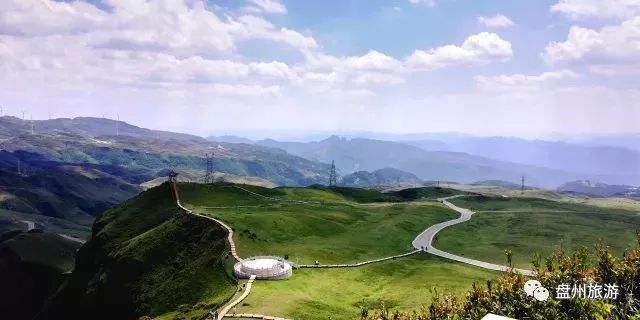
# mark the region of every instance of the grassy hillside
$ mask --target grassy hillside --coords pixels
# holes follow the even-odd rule
[[[290,260],[311,264],[317,260],[322,263],[349,263],[409,252],[413,238],[430,225],[456,217],[456,213],[433,201],[411,201],[407,200],[449,194],[454,191],[431,188],[422,188],[402,193],[406,198],[371,190],[351,188],[282,188],[270,189],[240,186],[271,198],[265,199],[229,185],[209,185],[181,184],[182,201],[200,212],[220,218],[232,227],[239,254],[244,257],[255,255],[289,255]],[[494,277],[495,273],[447,261],[428,255],[419,254],[411,257],[358,268],[329,270],[317,269],[295,270],[293,277],[285,281],[260,281],[254,284],[251,295],[237,308],[237,312],[260,313],[297,319],[352,319],[359,317],[360,306],[379,307],[381,303],[398,308],[408,308],[429,302],[434,293],[432,289],[460,294],[476,281],[483,282]],[[286,200],[303,200],[310,203],[302,204]],[[236,205],[252,207],[227,207]]]
[[[233,283],[227,276],[223,263],[226,253],[225,231],[215,223],[180,213],[171,199],[167,184],[149,190],[117,207],[106,212],[94,223],[92,239],[78,252],[75,270],[61,291],[53,298],[40,319],[56,319],[65,314],[65,319],[134,319],[143,315],[153,316],[180,309],[186,313],[203,314],[211,306],[220,302],[235,290]]]
[[[625,249],[636,243],[635,233],[640,230],[640,217],[637,213],[618,209],[608,209],[586,205],[551,201],[542,199],[487,197],[468,197],[451,200],[457,205],[478,211],[469,222],[445,229],[437,236],[435,246],[440,249],[472,258],[498,263],[505,263],[505,250],[512,250],[514,263],[520,267],[530,267],[532,258],[535,253],[547,256],[560,246],[568,250],[572,250],[585,246],[592,248],[598,242],[611,246],[614,252],[620,254]]]
[[[238,312],[245,312],[284,316],[295,319],[325,320],[329,318],[336,320],[360,319],[360,305],[372,309],[380,308],[382,304],[392,309],[411,310],[429,304],[436,292],[462,296],[474,282],[483,283],[496,277],[497,273],[443,260],[433,256],[423,254],[411,257],[353,269],[303,269],[295,271],[293,277],[286,281],[259,282],[255,284],[251,294],[237,309]]]
[[[430,225],[454,218],[457,214],[437,203],[429,202],[400,203],[400,197],[371,190],[351,188],[282,188],[272,189],[244,186],[252,191],[274,198],[266,200],[230,185],[216,185],[202,186],[185,184],[181,189],[183,202],[194,207],[200,212],[217,217],[228,223],[234,228],[240,254],[244,256],[265,254],[288,255],[292,258],[299,259],[301,263],[312,263],[316,260],[326,263],[343,263],[387,256],[410,251],[413,238]],[[315,201],[307,204],[272,200],[274,199]],[[392,202],[372,203],[376,200]],[[233,206],[253,206],[237,208]]]

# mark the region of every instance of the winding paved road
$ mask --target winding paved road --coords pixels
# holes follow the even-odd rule
[[[450,197],[438,199],[440,201],[445,205],[456,212],[460,213],[460,217],[456,219],[433,225],[427,229],[415,238],[412,244],[416,249],[425,251],[432,254],[440,257],[491,270],[506,272],[511,270],[509,267],[467,258],[448,253],[433,247],[433,240],[437,233],[447,227],[468,221],[475,212],[468,209],[462,208],[455,205],[447,200],[460,197],[464,195],[458,195]],[[530,270],[518,269],[512,269],[515,271],[530,276],[534,275],[534,272]]]
[[[224,318],[232,308],[239,304],[241,302],[250,294],[253,283],[257,277],[253,274],[249,279],[247,283],[245,285],[244,291],[240,297],[226,305],[227,306],[223,307],[215,319],[216,320]]]

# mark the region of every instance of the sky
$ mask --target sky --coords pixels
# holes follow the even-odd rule
[[[205,135],[238,134],[258,138],[276,134],[314,132],[375,132],[397,134],[445,132],[537,138],[578,134],[640,133],[640,0],[217,0],[93,0],[89,1],[1,0],[0,5],[0,105],[3,114],[36,119],[84,116],[117,118],[140,126]]]

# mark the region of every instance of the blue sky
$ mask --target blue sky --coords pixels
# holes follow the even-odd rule
[[[561,135],[639,132],[640,103],[640,0],[331,0],[327,1],[255,0],[99,0],[84,1],[8,0],[0,2],[0,102],[5,114],[21,115],[23,111],[36,119],[52,117],[95,116],[117,117],[141,126],[201,134],[250,133],[263,136],[293,132],[346,132],[363,131],[389,133],[460,132],[478,135],[498,135],[547,138]]]

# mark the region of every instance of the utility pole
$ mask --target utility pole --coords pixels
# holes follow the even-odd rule
[[[25,118],[25,111],[22,111],[22,119],[24,122]]]
[[[337,185],[337,176],[336,171],[335,162],[333,159],[330,171],[329,180],[329,187],[336,187]]]
[[[525,185],[525,178],[526,177],[522,176],[521,192],[522,193],[524,193]]]
[[[206,170],[205,175],[203,178],[203,183],[208,184],[213,183],[213,153],[209,154],[206,154]]]

